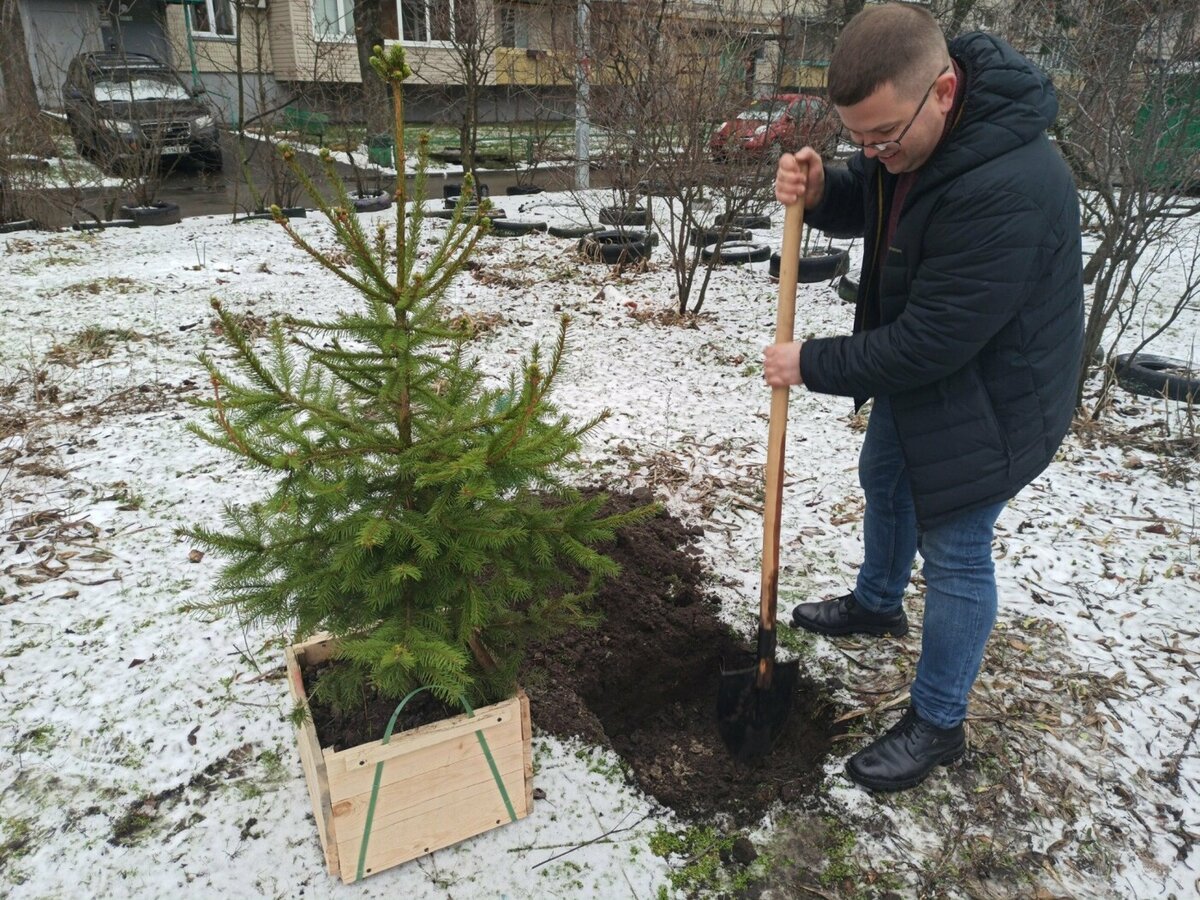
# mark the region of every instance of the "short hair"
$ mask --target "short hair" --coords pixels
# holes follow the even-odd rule
[[[827,73],[828,96],[836,106],[852,106],[863,100],[884,84],[891,83],[897,91],[914,97],[927,88],[935,70],[950,61],[944,34],[931,14],[923,8],[903,3],[887,3],[865,8],[854,16],[840,34]]]

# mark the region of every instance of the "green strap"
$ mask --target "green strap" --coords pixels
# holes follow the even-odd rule
[[[511,822],[515,822],[517,818],[514,808],[500,774],[496,763],[481,729],[477,729],[475,733],[489,766],[493,778],[497,785]],[[474,717],[474,712],[463,695],[460,700],[467,712],[468,717]]]
[[[384,762],[380,761],[376,765],[357,866],[356,881],[364,877],[365,863],[381,780]],[[485,737],[482,729],[478,729],[475,733],[500,793],[511,821],[515,822],[517,818],[511,801]],[[409,701],[417,694],[430,688],[423,686],[412,691],[403,698],[394,711],[386,727],[381,743],[385,745],[389,742],[400,713]],[[474,717],[475,713],[465,696],[460,696],[460,701],[469,717]]]

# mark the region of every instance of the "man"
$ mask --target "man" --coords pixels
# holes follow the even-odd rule
[[[873,403],[858,467],[865,498],[864,560],[851,595],[797,605],[791,625],[824,635],[905,635],[908,627],[902,599],[918,549],[926,585],[921,656],[911,691],[911,705],[897,725],[847,761],[847,775],[869,790],[899,790],[919,784],[934,768],[962,756],[968,696],[996,615],[997,593],[991,550],[994,523],[1007,502],[1047,466],[1069,427],[1082,345],[1082,268],[1078,202],[1071,176],[1044,133],[1058,111],[1049,78],[1002,40],[979,32],[947,42],[930,14],[919,7],[891,4],[866,8],[842,32],[828,70],[828,93],[849,137],[861,147],[844,168],[826,168],[811,147],[781,158],[775,194],[783,204],[804,202],[807,223],[836,236],[865,238],[853,335],[772,346],[766,349],[765,378],[771,386],[797,385]]]

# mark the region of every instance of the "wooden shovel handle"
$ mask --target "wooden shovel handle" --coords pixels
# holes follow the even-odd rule
[[[783,469],[789,392],[788,386],[773,387],[770,408],[766,468],[760,614],[760,630],[765,633],[774,633],[777,607]],[[803,202],[786,206],[781,255],[775,344],[791,343],[793,338],[800,246],[803,221]],[[774,658],[772,654],[759,654],[758,686],[763,688],[770,684]]]

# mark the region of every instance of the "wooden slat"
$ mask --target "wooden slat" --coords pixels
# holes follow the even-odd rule
[[[331,782],[343,773],[355,772],[384,760],[456,739],[473,735],[476,730],[484,727],[486,735],[505,725],[512,725],[519,736],[520,706],[517,696],[482,709],[472,717],[461,715],[422,726],[393,736],[388,745],[376,740],[334,753],[327,753],[325,757]]]
[[[533,811],[533,772],[530,705],[528,698],[523,690],[518,689],[516,698],[520,704],[521,716],[521,729],[524,748],[525,814]]]
[[[490,794],[480,795],[473,792],[478,788],[467,788],[460,796],[444,797],[433,812],[384,827],[374,828],[370,837],[364,874],[371,874],[454,844],[508,822],[508,814],[493,785]],[[339,835],[338,851],[341,859],[356,862],[345,867],[340,875],[346,883],[355,881],[362,834],[355,834]]]
[[[336,773],[331,770],[327,771],[331,802],[335,804],[370,791],[374,780],[376,765],[380,760],[384,762],[381,784],[387,785],[405,778],[430,775],[447,767],[484,759],[474,730],[464,735],[459,734],[434,742],[422,741],[414,747],[408,746],[407,734],[394,739],[385,749],[392,749],[392,744],[397,744],[397,752],[376,760],[366,761],[351,771]],[[521,745],[522,739],[518,719],[512,718],[499,727],[482,729],[493,755],[509,747]]]
[[[337,643],[328,633],[321,633],[313,636],[301,644],[295,646],[296,653],[300,664],[303,668],[309,668],[323,663],[332,658]]]
[[[297,729],[297,743],[308,790],[328,871],[332,875],[339,875],[339,860],[333,826],[332,806],[323,760],[316,733],[310,714]],[[298,652],[289,646],[285,651],[289,688],[294,701],[298,704],[307,707],[307,699]]]
[[[388,775],[389,768],[396,765],[401,771],[379,790],[373,822],[373,830],[426,814],[436,815],[440,805],[464,793],[480,797],[483,802],[498,808],[504,819],[508,818],[500,792],[486,759],[480,751],[474,758],[457,762],[430,772],[410,773],[403,762],[384,763],[384,776]],[[491,747],[492,754],[517,814],[525,809],[524,747],[519,742],[504,748]],[[345,841],[352,832],[361,834],[364,828],[371,794],[370,790],[333,804],[334,829],[339,841]]]

